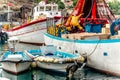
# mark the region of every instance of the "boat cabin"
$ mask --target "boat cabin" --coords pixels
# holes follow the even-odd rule
[[[61,12],[59,11],[58,10],[58,5],[56,4],[46,4],[40,3],[35,7],[34,8],[34,15],[33,13],[34,18],[37,18],[41,16],[44,17],[52,17],[56,16],[60,17],[61,16]]]

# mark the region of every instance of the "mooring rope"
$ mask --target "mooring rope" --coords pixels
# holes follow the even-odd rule
[[[98,45],[101,40],[99,40],[96,45],[92,52],[86,57],[88,57],[92,55],[95,51],[96,50]]]

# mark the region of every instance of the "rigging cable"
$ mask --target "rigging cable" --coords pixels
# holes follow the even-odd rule
[[[85,23],[89,23],[90,22],[86,22],[87,18],[89,17],[92,10],[93,4],[94,1],[92,0],[92,2],[90,10],[88,14],[85,18],[84,21]]]

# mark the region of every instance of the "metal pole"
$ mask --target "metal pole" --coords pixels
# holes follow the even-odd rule
[[[8,4],[8,19],[6,20],[10,21],[10,6]]]

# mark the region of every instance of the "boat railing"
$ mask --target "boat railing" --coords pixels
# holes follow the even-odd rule
[[[58,5],[54,4],[47,4],[45,5],[40,5],[36,6],[36,10],[39,12],[40,11],[58,11]]]

